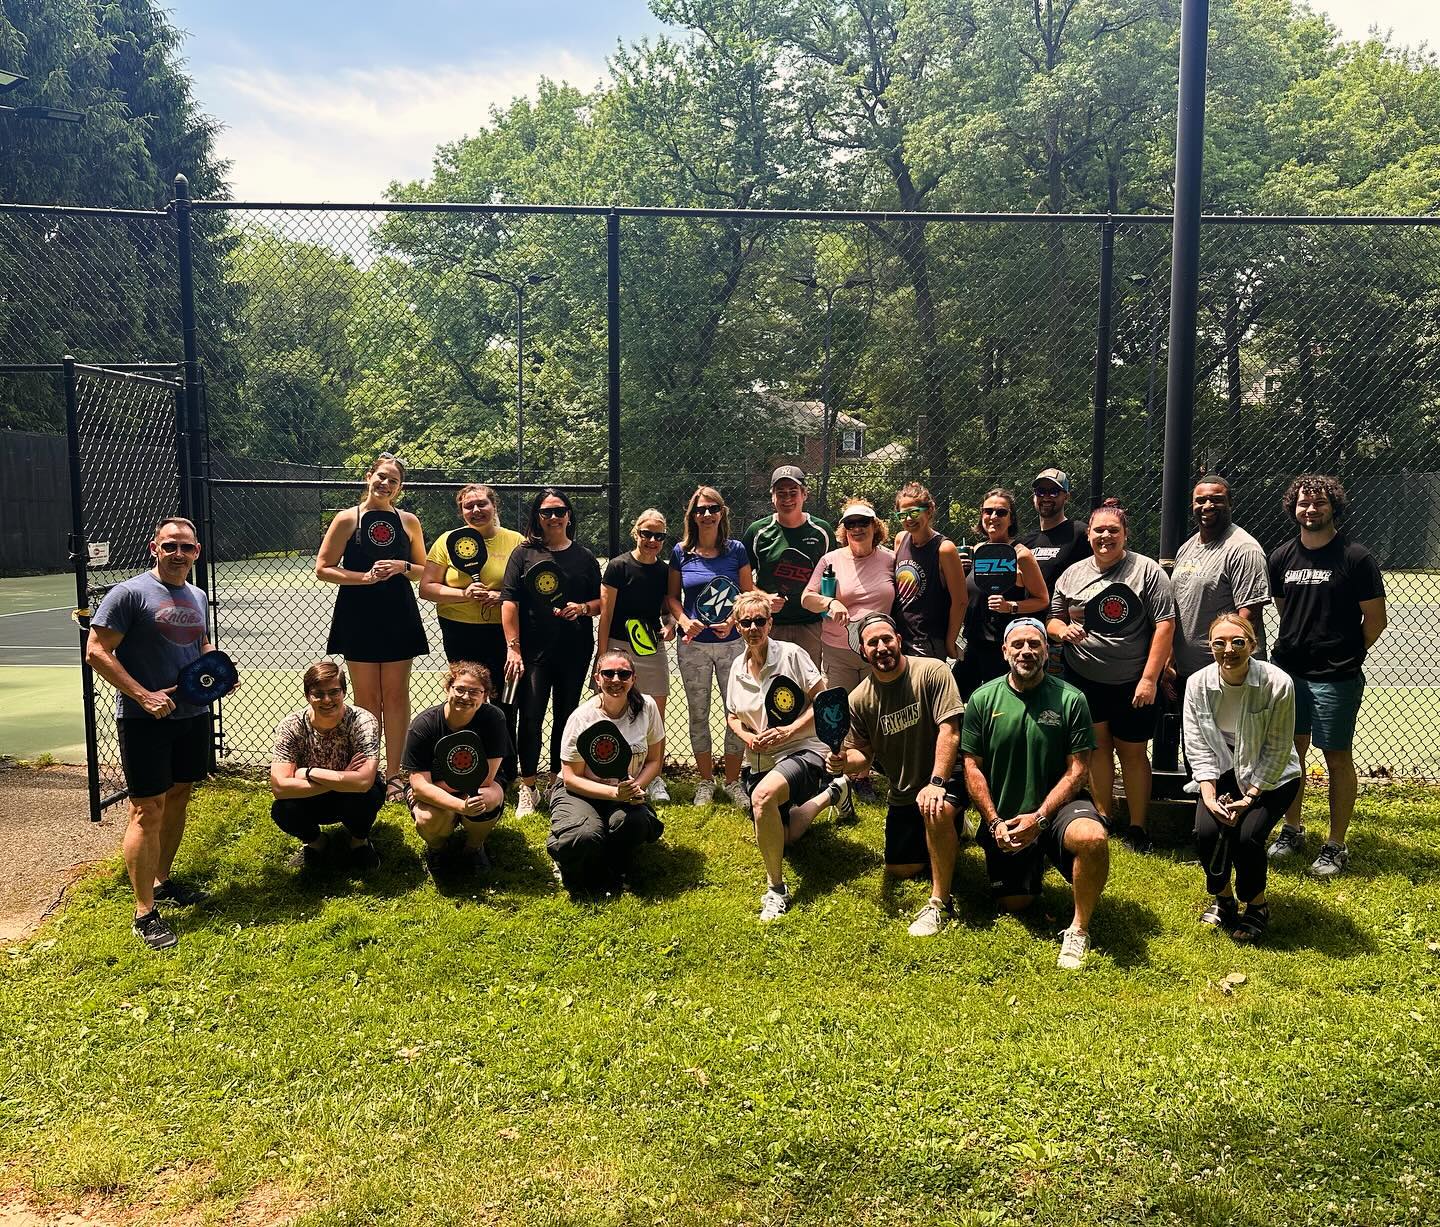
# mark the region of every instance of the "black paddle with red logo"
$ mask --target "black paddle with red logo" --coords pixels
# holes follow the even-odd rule
[[[432,776],[435,781],[451,789],[457,796],[469,797],[478,795],[488,776],[489,765],[480,736],[469,728],[443,736],[436,744],[433,757]]]
[[[408,559],[410,552],[410,542],[397,512],[382,510],[370,510],[361,516],[357,529],[357,535],[375,559]]]
[[[618,782],[630,776],[631,749],[619,727],[610,719],[601,719],[581,732],[577,738],[577,750],[582,760],[598,780]]]
[[[1091,634],[1113,638],[1122,638],[1139,629],[1146,617],[1146,608],[1140,597],[1124,583],[1115,582],[1108,585],[1086,602],[1083,622],[1085,629]]]

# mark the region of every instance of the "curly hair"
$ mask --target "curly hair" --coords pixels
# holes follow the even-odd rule
[[[1302,491],[1323,494],[1331,504],[1336,522],[1342,519],[1348,507],[1348,498],[1343,485],[1337,477],[1318,474],[1306,474],[1296,477],[1290,484],[1282,497],[1282,505],[1288,518],[1294,519],[1299,497]]]

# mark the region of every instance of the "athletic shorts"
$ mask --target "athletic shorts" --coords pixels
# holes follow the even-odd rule
[[[1357,717],[1365,687],[1365,676],[1362,672],[1353,678],[1324,680],[1309,680],[1294,676],[1296,707],[1295,732],[1297,736],[1310,735],[1315,747],[1323,750],[1346,751],[1352,748]]]
[[[1089,796],[1081,796],[1061,808],[1047,831],[1018,852],[1005,851],[999,847],[987,825],[982,822],[976,841],[984,851],[987,875],[993,897],[1034,896],[1039,894],[1047,860],[1058,869],[1067,882],[1072,881],[1074,856],[1064,848],[1064,835],[1070,823],[1079,818],[1089,818],[1104,824]]]
[[[1108,724],[1112,738],[1128,742],[1143,743],[1152,739],[1155,734],[1161,712],[1158,689],[1156,701],[1146,706],[1135,708],[1132,704],[1136,687],[1140,679],[1126,683],[1108,684],[1091,680],[1067,669],[1063,679],[1078,688],[1086,697],[1094,725]]]
[[[158,796],[167,792],[174,784],[198,782],[207,775],[211,744],[211,717],[205,714],[181,719],[156,719],[149,717],[123,717],[116,720],[123,773],[131,799]]]
[[[928,864],[930,858],[925,833],[925,823],[917,803],[912,802],[904,804],[891,804],[887,810],[885,822],[885,864],[890,865]],[[945,799],[953,806],[955,828],[959,837],[964,835],[963,814],[969,802],[962,773],[957,772],[946,782]]]
[[[788,825],[791,807],[796,804],[802,804],[818,794],[828,785],[832,777],[825,769],[823,758],[815,751],[801,751],[778,761],[771,770],[780,774],[786,783],[790,799],[780,806],[781,822]],[[742,769],[740,782],[748,803],[754,790],[770,772],[755,772],[748,766]]]

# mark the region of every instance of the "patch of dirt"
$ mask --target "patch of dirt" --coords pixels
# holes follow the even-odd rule
[[[249,1191],[235,1204],[212,1203],[177,1211],[154,1203],[127,1204],[102,1196],[78,1205],[61,1203],[49,1206],[38,1204],[17,1192],[0,1192],[0,1227],[197,1227],[201,1224],[222,1224],[226,1227],[287,1227],[313,1207],[306,1198],[282,1188],[263,1185]]]
[[[0,767],[0,943],[17,940],[33,932],[43,918],[62,903],[66,891],[97,862],[110,856],[119,849],[128,814],[123,803],[108,808],[99,824],[89,822],[85,768],[62,766],[29,768],[10,765]],[[0,1201],[0,1227],[12,1227],[4,1203]]]

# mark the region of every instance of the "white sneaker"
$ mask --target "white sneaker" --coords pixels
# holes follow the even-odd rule
[[[948,922],[953,907],[949,901],[932,897],[917,915],[915,919],[910,925],[908,931],[912,937],[931,937],[941,932]]]
[[[515,814],[516,818],[524,818],[537,812],[539,801],[538,793],[535,787],[522,783],[518,790]]]
[[[698,807],[707,807],[714,803],[715,784],[709,780],[702,780],[696,787],[693,804]]]
[[[647,795],[650,800],[657,803],[664,802],[669,802],[671,798],[662,776],[657,776],[647,788]]]
[[[779,890],[773,887],[768,888],[763,896],[759,919],[763,922],[768,922],[776,919],[785,914],[788,910],[790,898],[788,890],[782,886]]]
[[[1082,966],[1088,953],[1089,945],[1088,934],[1067,928],[1061,935],[1062,942],[1057,962],[1057,968],[1068,970],[1077,970]]]

